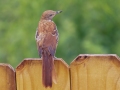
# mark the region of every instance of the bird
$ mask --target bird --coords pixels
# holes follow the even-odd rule
[[[57,77],[55,69],[54,62],[56,50],[58,44],[58,40],[59,36],[56,24],[54,23],[52,19],[53,19],[53,17],[62,12],[61,10],[57,11],[49,10],[47,10],[43,12],[39,22],[38,25],[36,32],[35,39],[36,39],[37,47],[39,55],[42,60],[42,82],[45,88],[50,87],[51,89],[53,82],[56,84],[57,84]]]

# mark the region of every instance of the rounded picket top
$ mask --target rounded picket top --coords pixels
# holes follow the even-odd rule
[[[17,90],[32,90],[30,89],[35,90],[44,90],[45,88],[42,83],[42,62],[41,58],[26,58],[26,60],[25,58],[16,69],[16,76],[17,86]],[[52,88],[47,87],[49,88],[46,89],[51,90],[70,90],[70,80],[69,71],[69,67],[61,58],[57,58],[54,63],[55,63],[55,67],[57,76],[57,84],[54,84],[54,82]]]
[[[2,63],[0,63],[0,89],[3,90],[16,90],[16,86],[15,77],[15,72],[12,66],[8,64]]]
[[[80,55],[76,57],[70,65],[71,81],[71,89],[74,90],[120,90],[120,59],[117,55],[113,54],[80,54]]]

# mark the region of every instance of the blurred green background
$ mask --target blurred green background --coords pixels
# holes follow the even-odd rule
[[[15,67],[25,58],[38,58],[38,54],[36,46],[35,35],[36,30],[41,14],[46,10],[62,10],[63,12],[55,17],[53,19],[56,24],[58,28],[59,34],[59,40],[58,47],[56,53],[56,57],[62,58],[69,64],[74,58],[80,54],[116,54],[120,57],[120,0],[66,0],[0,0],[0,62],[3,63],[8,63]]]

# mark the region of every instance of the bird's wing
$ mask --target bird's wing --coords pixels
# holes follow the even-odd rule
[[[50,21],[49,22],[45,22],[45,23],[39,25],[36,36],[38,38],[36,40],[37,42],[39,54],[41,54],[41,53],[43,49],[47,49],[49,53],[53,56],[54,56],[56,49],[56,48],[58,41],[58,33],[56,25],[55,26],[54,22]]]
[[[46,38],[44,41],[44,46],[46,49],[47,47],[50,53],[50,55],[51,53],[53,57],[54,55],[56,50],[57,40],[57,36],[56,35],[52,33],[48,33],[45,38]]]
[[[38,28],[37,27],[35,38],[36,42],[39,55],[40,57],[42,53],[43,40],[44,42],[45,34],[43,32],[39,32]]]

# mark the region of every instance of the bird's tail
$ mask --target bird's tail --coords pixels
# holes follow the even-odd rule
[[[42,55],[42,60],[43,58],[42,63],[42,82],[45,87],[52,87],[52,80],[55,84],[56,82],[56,75],[54,65],[54,57],[50,54],[49,53],[44,51]]]

